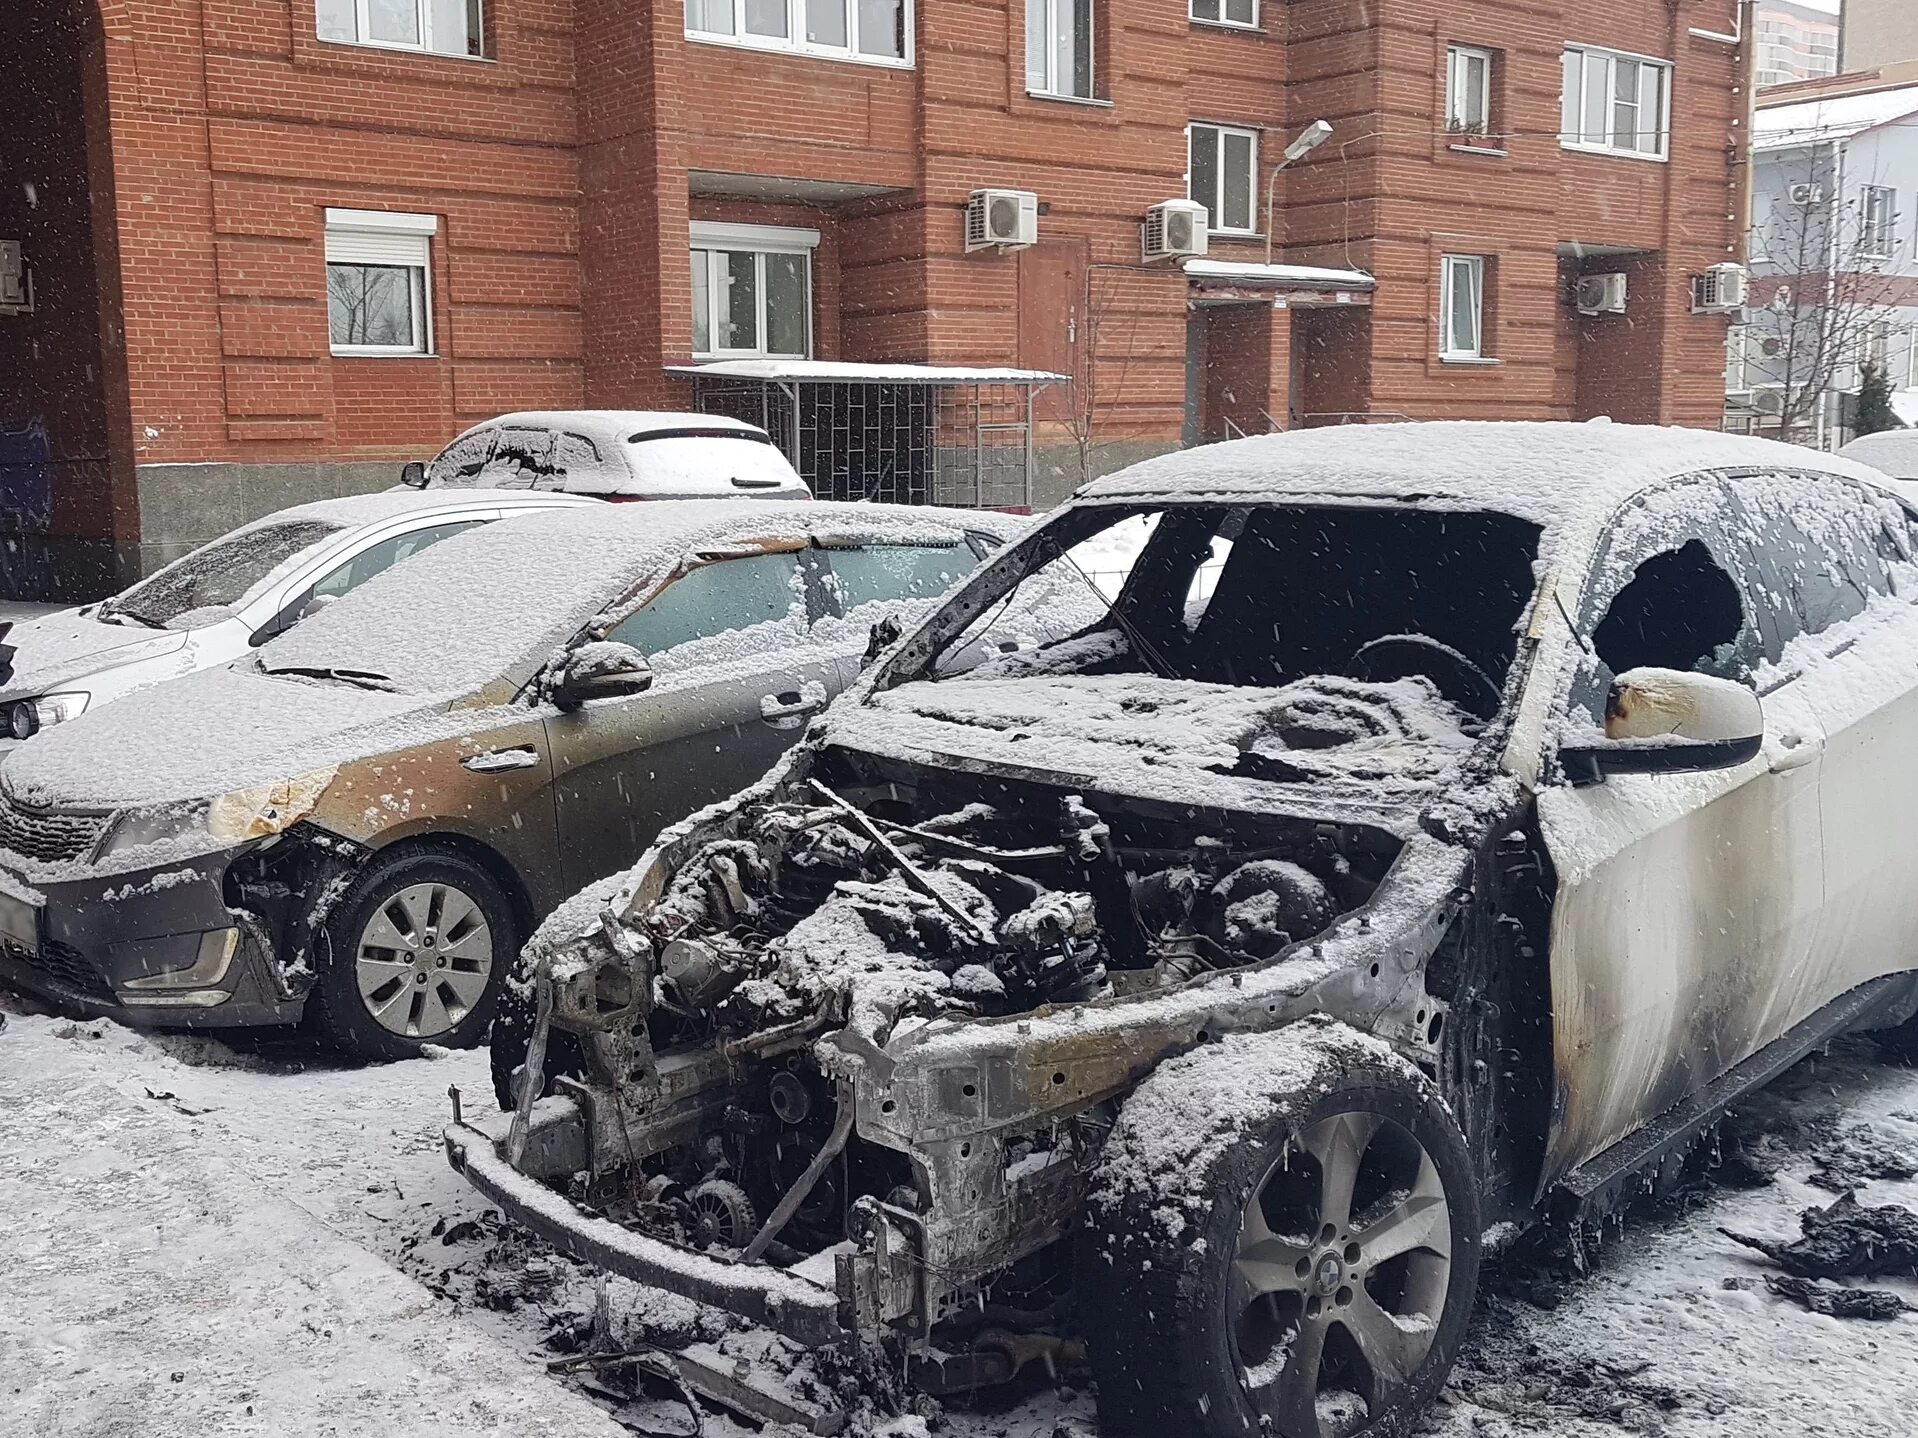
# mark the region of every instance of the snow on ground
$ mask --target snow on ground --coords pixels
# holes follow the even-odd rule
[[[502,1226],[446,1166],[438,1143],[454,1082],[473,1105],[488,1103],[483,1053],[356,1069],[321,1059],[294,1043],[138,1036],[113,1024],[22,1015],[15,1006],[0,1040],[0,1219],[0,1434],[614,1434],[623,1429],[568,1380],[548,1376],[543,1338],[592,1309],[596,1284],[583,1272]],[[1511,1283],[1484,1299],[1466,1352],[1424,1438],[1662,1434],[1688,1438],[1831,1434],[1862,1438],[1907,1434],[1918,1397],[1918,1315],[1883,1324],[1817,1318],[1768,1294],[1763,1259],[1718,1234],[1720,1225],[1773,1238],[1795,1237],[1797,1210],[1832,1198],[1805,1182],[1829,1134],[1862,1122],[1918,1166],[1918,1072],[1876,1066],[1860,1043],[1802,1065],[1744,1108],[1743,1125],[1786,1157],[1779,1180],[1755,1191],[1703,1188],[1625,1226],[1585,1278]],[[1095,1436],[1088,1395],[1038,1383],[987,1410],[947,1412],[950,1438]],[[614,1282],[606,1289],[614,1323],[719,1335],[712,1314]],[[623,1415],[659,1432],[687,1432],[687,1414],[662,1397]],[[1917,1179],[1868,1183],[1862,1201],[1918,1204]],[[742,1438],[752,1430],[713,1413],[705,1425],[712,1438]],[[1876,1282],[1918,1302],[1918,1283]],[[721,1346],[753,1348],[736,1333]]]

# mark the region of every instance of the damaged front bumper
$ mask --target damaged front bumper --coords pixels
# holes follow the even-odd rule
[[[504,1154],[511,1115],[503,1114],[490,1121],[452,1123],[443,1134],[449,1164],[507,1217],[578,1260],[641,1284],[668,1291],[733,1314],[807,1346],[827,1347],[852,1337],[854,1326],[857,1254],[836,1254],[834,1287],[829,1288],[782,1269],[741,1263],[687,1249],[592,1215],[512,1163]],[[560,1168],[576,1144],[583,1154],[586,1135],[579,1111],[570,1100],[548,1098],[535,1106],[529,1151],[546,1151]]]

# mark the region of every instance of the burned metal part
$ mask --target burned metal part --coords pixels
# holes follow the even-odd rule
[[[1763,1254],[1793,1275],[1808,1279],[1918,1274],[1918,1213],[1898,1205],[1868,1207],[1858,1203],[1854,1194],[1846,1193],[1824,1209],[1810,1208],[1800,1213],[1801,1238],[1788,1242],[1775,1242],[1720,1228],[1722,1234]]]
[[[739,1249],[755,1227],[754,1210],[750,1198],[743,1188],[727,1179],[709,1178],[695,1185],[686,1192],[684,1202],[688,1212],[687,1224],[692,1246],[699,1249]]]
[[[981,943],[990,943],[993,936],[983,928],[973,916],[962,909],[934,887],[875,823],[817,779],[812,779],[811,786],[843,813],[848,823],[860,831],[885,854],[905,881],[916,891],[942,908],[953,921],[970,931]]]
[[[1888,1321],[1918,1309],[1897,1294],[1886,1290],[1858,1289],[1786,1275],[1765,1275],[1765,1285],[1771,1292],[1796,1302],[1813,1313],[1837,1318],[1857,1318],[1872,1321]]]
[[[812,1192],[832,1162],[844,1148],[851,1134],[854,1120],[854,1107],[848,1095],[842,1093],[832,1132],[805,1170],[781,1199],[764,1225],[742,1253],[742,1260],[749,1263],[757,1261],[780,1234]]]
[[[719,951],[711,944],[697,939],[679,938],[667,942],[660,954],[660,977],[679,1006],[691,1009],[709,1008],[724,998],[747,976],[744,965]]]

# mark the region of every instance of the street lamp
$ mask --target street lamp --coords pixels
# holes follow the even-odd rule
[[[1272,264],[1274,201],[1276,182],[1279,173],[1323,143],[1333,132],[1332,124],[1321,119],[1314,122],[1299,134],[1284,150],[1281,161],[1273,169],[1268,181],[1265,221],[1266,243],[1266,265]]]

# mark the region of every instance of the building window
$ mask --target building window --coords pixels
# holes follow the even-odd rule
[[[1210,231],[1254,234],[1254,197],[1256,189],[1258,133],[1252,130],[1195,123],[1188,127],[1188,198],[1207,207]]]
[[[797,52],[829,58],[895,65],[911,63],[912,0],[686,0],[686,35],[702,41]]]
[[[332,353],[349,356],[418,356],[432,353],[430,243],[439,226],[437,216],[381,212],[327,209],[325,247],[329,324]]]
[[[1441,260],[1440,291],[1440,358],[1446,360],[1475,360],[1484,358],[1484,283],[1487,261],[1481,256],[1444,255]]]
[[[1568,148],[1662,160],[1668,153],[1670,117],[1671,65],[1663,61],[1592,48],[1568,46],[1563,53],[1561,144]]]
[[[1026,48],[1027,90],[1033,94],[1085,99],[1093,98],[1093,23],[1092,0],[1026,0]]]
[[[750,357],[807,358],[811,351],[811,253],[819,241],[818,231],[762,226],[693,222],[691,229],[693,357],[705,359]]]
[[[449,55],[479,57],[484,55],[482,0],[317,0],[317,34],[324,41],[426,51]]]
[[[1243,28],[1256,28],[1258,24],[1258,11],[1257,0],[1190,0],[1189,15],[1193,21]]]
[[[1861,223],[1860,238],[1860,255],[1864,259],[1883,260],[1891,258],[1896,253],[1896,193],[1892,188],[1868,185],[1863,187],[1860,206]]]
[[[1448,49],[1447,77],[1446,128],[1449,133],[1470,136],[1484,136],[1490,134],[1493,53],[1483,48],[1455,45]]]

